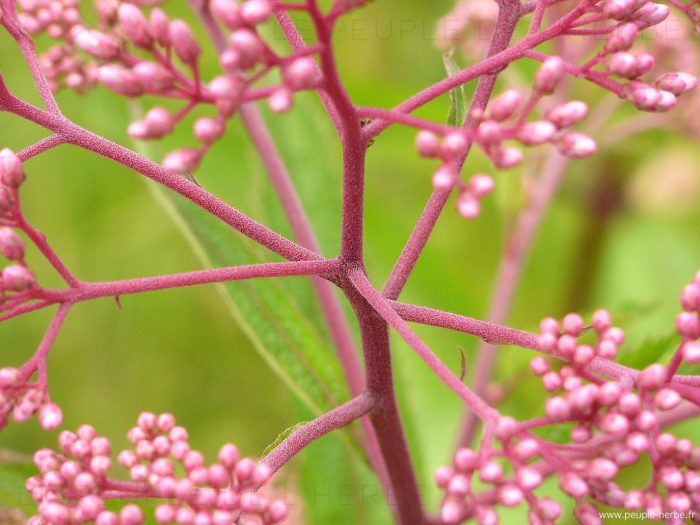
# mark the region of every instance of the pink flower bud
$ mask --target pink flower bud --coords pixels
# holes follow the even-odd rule
[[[597,332],[601,333],[605,331],[611,327],[612,321],[610,314],[607,310],[600,309],[595,311],[593,316],[592,323],[593,327]]]
[[[545,60],[536,73],[535,82],[535,89],[544,94],[549,94],[553,92],[558,84],[564,76],[564,63],[562,59],[556,56],[552,56]]]
[[[457,177],[457,175],[454,168],[447,165],[443,165],[435,171],[432,181],[433,185],[436,189],[441,189],[446,190],[451,189],[455,182]]]
[[[617,475],[619,468],[613,461],[603,458],[597,458],[590,462],[590,466],[589,473],[592,478],[603,481],[610,481]]]
[[[129,504],[124,507],[121,511],[119,515],[120,519],[120,525],[141,525],[144,521],[144,516],[143,512],[140,508],[133,504]]]
[[[571,313],[566,315],[562,321],[562,325],[566,333],[573,336],[578,336],[582,331],[584,327],[584,322],[580,315],[575,313]]]
[[[635,420],[635,423],[638,429],[645,431],[651,430],[658,425],[658,421],[656,416],[654,412],[648,410],[644,410],[638,414]]]
[[[490,460],[483,464],[479,469],[479,476],[481,480],[487,483],[495,483],[501,480],[503,476],[503,470],[502,466],[498,462]]]
[[[511,507],[519,505],[524,499],[524,495],[521,489],[514,485],[510,484],[507,484],[502,486],[499,490],[499,500],[504,506]]]
[[[501,127],[495,120],[486,120],[480,124],[477,130],[477,138],[479,142],[487,146],[498,144],[501,140]]]
[[[173,505],[167,504],[158,506],[155,513],[155,517],[157,522],[163,524],[167,524],[175,521],[176,514],[177,510]]]
[[[517,470],[516,476],[519,486],[527,490],[531,490],[540,486],[543,480],[543,478],[540,472],[534,468],[525,465]]]
[[[163,66],[153,62],[143,61],[135,65],[132,69],[135,76],[146,90],[150,92],[161,93],[167,91],[173,87],[175,80],[172,74]]]
[[[684,337],[690,339],[697,339],[700,335],[700,321],[697,315],[689,312],[683,312],[677,316],[675,322],[678,332]]]
[[[221,120],[210,118],[199,118],[194,125],[194,133],[196,138],[204,144],[210,144],[218,139],[223,135],[224,129],[224,125]]]
[[[575,132],[568,132],[558,144],[558,148],[561,153],[566,156],[573,159],[580,159],[588,157],[596,153],[597,149],[597,146],[594,140],[590,136]]]
[[[587,426],[581,425],[577,425],[571,432],[571,438],[573,442],[578,443],[584,443],[591,439],[592,435],[591,430]]]
[[[648,2],[638,9],[630,19],[633,22],[641,29],[645,29],[658,24],[664,21],[670,13],[670,9],[665,5]]]
[[[268,514],[273,523],[278,523],[284,521],[287,517],[289,513],[287,504],[280,500],[275,500],[268,506],[267,511]]]
[[[104,59],[111,59],[116,57],[120,52],[119,44],[115,38],[110,35],[95,30],[81,29],[74,34],[74,41],[77,46],[87,53],[97,58]]]
[[[97,71],[97,80],[116,93],[128,96],[136,96],[143,93],[143,88],[139,80],[131,70],[119,65],[106,65],[100,67]]]
[[[42,406],[39,412],[39,423],[44,430],[53,430],[61,425],[63,418],[62,412],[59,406],[52,403],[42,405]]]
[[[605,433],[617,437],[621,437],[627,434],[629,430],[629,420],[623,415],[610,412],[606,414],[601,418],[600,425],[600,429]]]
[[[151,11],[150,20],[150,29],[153,36],[160,45],[164,47],[168,47],[171,45],[170,32],[170,20],[163,10],[157,7]]]
[[[686,342],[683,347],[683,357],[686,362],[692,364],[696,364],[700,363],[700,343],[695,341],[690,342]]]
[[[70,517],[70,510],[63,504],[56,502],[45,502],[40,504],[39,509],[40,514],[50,523],[63,524],[69,523]]]
[[[447,493],[457,496],[463,496],[467,495],[470,491],[470,481],[466,476],[461,474],[457,474],[451,478],[448,484],[447,489]]]
[[[136,5],[125,3],[121,3],[118,9],[118,17],[124,31],[128,38],[136,45],[140,47],[147,48],[152,44],[153,38],[151,34],[149,25],[142,11]]]
[[[239,54],[240,60],[240,68],[245,69],[249,68],[254,65],[261,59],[265,49],[264,45],[256,33],[250,29],[246,28],[242,28],[234,31],[231,35],[230,39],[231,47]]]
[[[506,169],[516,166],[522,161],[523,155],[519,149],[514,147],[504,147],[496,150],[492,156],[492,161],[497,168]]]
[[[598,394],[598,400],[601,405],[608,407],[613,405],[619,401],[621,394],[621,388],[618,382],[610,381],[602,384],[599,389]]]
[[[243,21],[247,24],[253,25],[260,24],[268,20],[272,13],[272,3],[268,0],[247,0],[240,5],[240,14]]]
[[[447,498],[443,503],[441,508],[440,515],[441,520],[446,524],[451,525],[459,523],[464,511],[464,503],[457,499],[451,498]]]
[[[463,153],[469,145],[467,139],[462,132],[451,132],[443,139],[442,150],[446,156],[455,156]]]
[[[218,456],[218,461],[227,468],[231,469],[235,466],[240,456],[239,452],[236,446],[232,444],[225,444],[220,450]]]
[[[639,109],[646,111],[656,111],[656,106],[662,99],[661,91],[647,84],[639,82],[632,82],[626,86],[627,98]]]
[[[567,420],[570,417],[571,409],[568,402],[563,397],[552,397],[547,401],[545,409],[548,416],[554,421],[559,422]]]
[[[481,208],[480,202],[475,196],[468,192],[462,192],[457,201],[457,210],[462,217],[466,219],[474,219],[479,216]],[[437,171],[436,176],[437,178]]]
[[[687,286],[683,289],[681,293],[680,300],[683,309],[689,312],[700,310],[700,286],[693,283]]]
[[[25,251],[24,243],[17,233],[9,227],[2,227],[0,230],[0,253],[10,260],[19,260],[23,259]]]
[[[579,101],[571,101],[553,108],[547,113],[546,118],[556,126],[559,128],[566,128],[582,120],[588,114],[588,107],[586,103]]]
[[[190,173],[196,170],[201,160],[201,154],[198,150],[189,148],[182,148],[184,149],[174,150],[166,155],[162,162],[163,167],[168,171],[175,174],[181,174]]]
[[[549,363],[546,358],[539,356],[532,358],[530,364],[530,368],[533,373],[538,376],[542,376],[548,372],[549,372]]]
[[[427,131],[420,131],[416,138],[416,147],[420,155],[424,157],[434,157],[438,155],[440,148],[440,142],[438,137],[434,133]]]
[[[607,62],[607,67],[610,72],[616,75],[624,77],[624,78],[633,79],[640,76],[638,60],[634,55],[626,52],[617,52],[610,56]]]
[[[522,98],[519,92],[515,90],[509,90],[496,97],[490,102],[489,109],[489,114],[490,118],[496,121],[502,121],[508,119],[513,116],[518,107],[522,104]]]
[[[445,466],[438,468],[435,472],[435,480],[437,485],[441,488],[446,488],[454,475],[454,472],[452,468]]]
[[[26,177],[20,160],[12,150],[5,148],[0,151],[0,182],[10,188],[18,188],[24,181]],[[2,207],[9,209],[11,206],[11,195],[7,191],[3,196],[3,202]]]
[[[25,267],[20,265],[11,265],[2,270],[2,289],[7,291],[22,292],[28,290],[36,284],[35,278],[31,271]]]
[[[575,498],[581,498],[586,496],[589,492],[588,484],[579,476],[573,473],[567,473],[561,477],[560,486],[564,492]]]
[[[667,91],[661,90],[659,92],[661,96],[658,102],[654,105],[653,110],[659,112],[664,112],[669,110],[675,107],[677,103],[677,97],[671,93]]]
[[[542,382],[545,389],[551,392],[558,390],[562,387],[563,382],[561,376],[557,373],[552,371],[545,374],[542,378]]]
[[[146,114],[144,119],[152,136],[157,137],[161,137],[172,132],[175,125],[175,116],[165,109],[157,106],[150,109]]]
[[[19,371],[17,368],[9,367],[5,367],[0,370],[0,389],[16,386],[15,385],[19,378]]]
[[[314,60],[308,57],[303,57],[296,59],[284,68],[284,77],[285,83],[291,90],[300,90],[313,88],[316,84],[317,69]]]
[[[537,347],[544,352],[553,352],[557,347],[557,343],[558,339],[557,336],[551,333],[545,333],[537,337]]]
[[[239,28],[243,23],[240,10],[240,6],[232,0],[212,0],[210,6],[212,11],[229,29],[234,30]]]
[[[293,100],[292,91],[285,87],[282,87],[275,90],[268,99],[268,104],[271,110],[276,113],[283,113],[287,112],[292,108]]]
[[[682,72],[677,72],[675,73],[668,73],[663,75],[656,81],[656,85],[659,89],[670,92],[676,96],[678,96],[688,91],[695,89],[698,83],[697,79],[695,76]]]
[[[664,410],[670,410],[677,407],[681,401],[681,396],[674,390],[665,388],[658,391],[654,398],[654,403],[659,409]]]
[[[477,525],[498,525],[499,519],[497,512],[493,509],[488,507],[479,506],[476,510],[475,514]]]
[[[552,317],[548,317],[541,321],[539,326],[540,332],[545,333],[550,333],[558,337],[560,333],[560,329],[558,321]]]
[[[493,179],[490,175],[477,173],[470,178],[469,185],[469,189],[476,197],[481,198],[491,193],[495,187],[495,183]]]
[[[643,370],[639,378],[639,387],[648,390],[656,390],[663,386],[667,380],[667,370],[665,366],[661,364],[652,364]]]
[[[628,50],[633,45],[638,33],[638,27],[633,23],[626,23],[617,27],[610,35],[606,44],[606,50],[611,52],[624,51]]]
[[[468,448],[459,448],[455,454],[453,459],[454,467],[459,471],[465,473],[471,473],[476,467],[478,465],[479,459],[478,455],[472,450]]]
[[[584,366],[592,362],[595,356],[595,352],[591,346],[587,345],[581,345],[576,348],[573,356],[573,360],[576,364]]]
[[[638,6],[637,0],[604,0],[601,5],[603,13],[607,16],[616,20],[621,20],[630,16]]]
[[[191,66],[196,63],[201,53],[201,48],[195,39],[189,26],[184,20],[176,19],[171,22],[169,30],[170,34],[170,39],[174,49],[179,58],[185,63]]]
[[[526,123],[518,130],[517,137],[519,141],[526,145],[537,145],[542,144],[552,139],[557,130],[556,126],[551,122],[547,120],[540,120]]]

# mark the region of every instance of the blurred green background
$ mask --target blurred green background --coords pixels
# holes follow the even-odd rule
[[[223,442],[235,441],[245,453],[258,457],[283,429],[311,417],[259,355],[214,285],[124,297],[120,310],[110,298],[78,305],[72,312],[49,359],[51,396],[64,408],[66,429],[88,422],[113,440],[116,449],[126,444],[125,434],[141,410],[170,411],[190,430],[191,443],[212,457]],[[678,292],[700,266],[700,182],[696,139],[687,133],[657,128],[613,147],[600,140],[601,154],[573,164],[537,238],[517,294],[510,325],[534,331],[543,315],[560,316],[573,309],[585,314],[606,305],[629,332],[622,361],[642,366],[670,349]],[[201,268],[202,260],[146,182],[119,165],[72,147],[62,146],[26,163],[29,180],[22,189],[23,207],[30,222],[43,231],[76,275],[87,280],[110,280]],[[451,1],[384,0],[353,14],[338,28],[336,40],[341,74],[357,104],[390,107],[445,75],[442,59],[433,42],[435,21],[451,9]],[[496,175],[499,187],[476,222],[464,221],[449,205],[401,299],[483,318],[506,231],[523,200],[520,168]],[[382,284],[431,191],[432,162],[418,159],[412,145],[414,131],[394,127],[380,136],[368,153],[366,254],[370,279]],[[328,256],[336,255],[338,246],[340,183],[338,146],[314,96],[300,95],[293,113],[270,120]],[[397,386],[414,456],[430,509],[436,510],[440,497],[432,485],[431,471],[451,458],[461,417],[461,404],[400,341],[394,340]],[[388,523],[385,507],[365,474],[347,477],[330,475],[347,450],[342,440],[327,437],[291,465],[280,482],[288,497],[306,500],[303,523]],[[196,179],[238,208],[288,234],[289,230],[239,123],[233,122],[221,143],[208,155]],[[58,100],[69,118],[124,145],[132,145],[125,132],[133,106],[100,87],[84,96],[62,91]],[[502,404],[504,412],[523,418],[541,413],[542,387],[523,370],[531,354],[515,348],[503,348],[496,379],[515,392]],[[0,325],[2,365],[20,365],[35,349],[52,312],[44,311]],[[27,72],[11,39],[0,34],[0,70],[14,93],[38,104]],[[1,449],[27,454],[55,443],[56,433],[41,432],[34,420],[22,425],[12,424],[0,436]],[[462,347],[470,360],[477,340],[428,328],[416,328],[450,367],[458,372]],[[45,135],[42,129],[0,112],[0,146],[20,149]],[[193,144],[190,118],[171,137],[147,150],[158,161],[169,148]],[[31,502],[10,478],[0,485],[1,503],[17,505],[31,514]],[[62,285],[32,249],[28,259],[45,287]],[[323,332],[307,285],[298,280],[294,291],[307,293],[299,308]],[[448,99],[444,97],[420,111],[420,115],[440,121],[448,114]],[[467,162],[466,173],[492,169],[478,152]],[[232,232],[218,241],[235,253],[246,243]],[[573,96],[591,99],[587,85],[573,84]],[[270,27],[269,35],[279,49],[284,49],[281,34]],[[613,110],[612,121],[632,115],[628,107]],[[599,206],[601,195],[613,197],[605,215]],[[207,54],[205,71],[215,72],[213,53]],[[172,12],[188,13],[181,3],[169,2]],[[688,424],[682,431],[700,439],[700,431]],[[532,64],[524,64],[512,74],[532,72]],[[235,304],[239,289],[229,288]]]

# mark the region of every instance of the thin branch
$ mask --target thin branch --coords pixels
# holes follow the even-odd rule
[[[492,323],[436,309],[393,301],[388,301],[391,306],[401,318],[407,321],[431,326],[444,328],[476,336],[491,344],[500,346],[512,345],[540,352],[563,361],[569,361],[557,351],[549,352],[541,350],[537,344],[537,335],[526,331],[505,327]],[[640,372],[636,370],[602,358],[596,358],[585,368],[588,372],[615,379],[622,379],[626,378],[634,382],[638,380]],[[670,384],[684,385],[695,387],[700,387],[700,376],[675,375]]]
[[[64,117],[48,113],[9,94],[6,88],[0,88],[0,102],[7,110],[58,134],[68,143],[78,146],[115,161],[171,189],[220,219],[233,228],[279,255],[289,260],[320,260],[320,256],[280,235],[254,220],[186,178],[169,172],[154,162],[124,147],[84,129]]]
[[[54,269],[69,286],[73,287],[77,287],[80,283],[79,279],[75,276],[49,244],[44,234],[33,227],[26,219],[22,213],[18,213],[17,222],[18,226],[30,239],[41,252]]]
[[[321,437],[335,430],[339,429],[368,414],[377,404],[376,400],[367,393],[363,393],[344,404],[337,407],[296,429],[262,459],[275,473],[307,446]]]
[[[213,283],[217,283],[260,278],[318,275],[334,275],[340,270],[340,263],[336,260],[321,260],[255,264],[212,269],[150,277],[94,283],[81,283],[76,289],[58,290],[46,290],[46,297],[57,302],[69,301],[73,302],[84,301],[103,297],[118,296],[175,288]]]
[[[420,256],[423,251],[452,191],[446,189],[436,188],[432,193],[428,202],[385,283],[382,293],[390,299],[397,299],[407,282]],[[487,62],[494,57],[506,52],[520,17],[520,0],[509,0],[501,3],[497,20],[487,58],[482,64]],[[473,127],[472,117],[474,110],[485,110],[495,86],[498,72],[490,75],[486,69],[479,81],[466,118],[464,124],[464,128],[470,131]],[[466,150],[459,161],[460,169],[466,159],[473,143],[473,138],[469,138]],[[365,133],[372,136],[371,124],[365,128]]]
[[[24,162],[46,151],[64,143],[63,139],[59,135],[53,134],[40,140],[17,153],[18,158]]]
[[[385,297],[376,290],[361,270],[350,270],[349,278],[359,292],[388,324],[393,327],[402,338],[449,388],[463,400],[468,407],[472,410],[483,420],[488,423],[493,422],[498,415],[497,411],[491,407],[465,385],[460,380],[433,352],[418,336],[401,317]]]

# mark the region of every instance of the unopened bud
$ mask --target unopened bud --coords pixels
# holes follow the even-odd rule
[[[0,151],[0,182],[10,188],[17,188],[23,183],[26,178],[21,161],[13,151],[8,148],[5,148]],[[3,207],[3,203],[0,201],[0,207]],[[7,205],[7,196],[4,200]]]

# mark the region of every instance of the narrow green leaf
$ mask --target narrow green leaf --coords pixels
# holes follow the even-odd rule
[[[447,119],[447,124],[451,126],[461,126],[466,118],[468,107],[468,101],[464,87],[461,85],[450,91],[450,106]],[[443,62],[448,75],[452,76],[460,72],[462,68],[459,67],[454,58],[454,48],[443,54]]]

